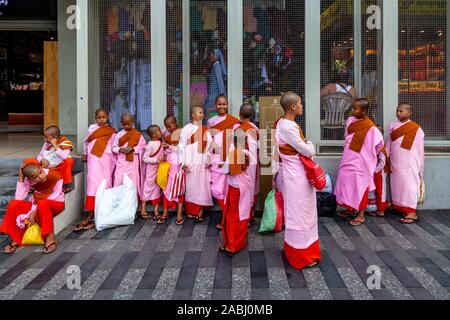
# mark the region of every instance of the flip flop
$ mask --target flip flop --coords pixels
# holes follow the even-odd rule
[[[95,227],[95,221],[93,220],[89,221],[83,228],[83,230],[87,230],[91,229]]]
[[[385,214],[381,214],[378,212],[366,212],[366,214],[372,217],[384,218],[385,216]]]
[[[185,221],[184,219],[180,219],[179,221],[178,219],[175,221],[176,225],[183,225]]]
[[[161,225],[165,223],[166,223],[166,221],[170,218],[168,217],[164,218],[160,217],[157,222],[157,224]]]
[[[367,221],[363,220],[365,221],[355,221],[355,219],[354,219],[350,221],[349,220],[349,225],[353,227],[361,226],[362,225]]]
[[[140,218],[144,219],[142,220],[147,220],[151,219],[150,215],[148,214],[139,213]]]
[[[319,263],[320,262],[316,261],[311,264],[305,267],[304,269],[313,269],[319,267]]]
[[[225,247],[221,246],[220,248],[219,246],[218,252],[225,255],[229,257],[233,257],[235,254],[225,249]]]
[[[221,224],[217,224],[216,227],[217,230],[221,231],[222,229],[222,228]]]
[[[416,219],[410,218],[402,218],[399,222],[403,224],[413,224],[418,222],[419,220],[419,218],[414,218]]]
[[[7,245],[8,248],[8,245],[11,249],[10,251],[6,251],[6,249],[3,251],[5,255],[6,254],[10,254],[14,253],[19,246],[18,244],[14,245],[13,246],[11,242],[10,244]]]
[[[50,254],[57,250],[56,242],[54,242],[47,246],[44,246],[43,254]],[[54,249],[53,250],[49,250],[50,246],[51,248],[53,245]]]
[[[355,218],[357,215],[358,214],[347,211],[343,211],[345,212],[338,212],[336,215],[341,218],[346,219],[351,218]]]
[[[204,222],[204,218],[203,217],[195,216],[194,215],[194,219],[193,217],[195,223],[202,223]]]

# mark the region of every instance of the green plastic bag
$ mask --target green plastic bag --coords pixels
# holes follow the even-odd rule
[[[276,192],[273,189],[268,195],[265,201],[263,216],[261,222],[259,230],[260,233],[265,233],[280,232],[282,231],[283,209],[283,201],[281,192]]]

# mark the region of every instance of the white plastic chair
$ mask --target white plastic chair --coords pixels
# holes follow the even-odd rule
[[[349,94],[343,93],[339,93],[335,92],[326,95],[321,98],[321,128],[332,129],[338,129],[345,128],[345,124],[349,114],[348,112],[352,105],[353,99]]]

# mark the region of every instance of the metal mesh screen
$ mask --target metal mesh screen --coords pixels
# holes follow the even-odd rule
[[[383,2],[382,0],[362,0],[361,14],[362,18],[361,23],[361,71],[361,87],[359,89],[360,93],[360,97],[366,98],[369,101],[370,107],[369,115],[375,123],[381,127],[383,127],[383,108],[382,97],[383,93],[382,82],[383,73],[382,62],[382,51],[383,47],[382,34],[382,28],[378,29],[374,26],[368,27],[368,22],[373,24],[371,17],[373,11],[371,10],[367,13],[371,6],[377,6],[381,11]]]
[[[432,140],[450,140],[450,116],[448,98],[448,91],[446,65],[447,18],[447,1],[441,0],[430,1],[420,0],[411,1],[401,0],[399,6],[399,102],[411,103],[413,111],[413,120],[419,123],[425,131],[426,138]]]
[[[136,129],[145,131],[151,123],[151,50],[150,27],[150,0],[95,0],[89,2],[90,7],[89,26],[89,68],[90,74],[89,79],[89,100],[90,116],[93,120],[95,109],[101,106],[109,110],[111,123],[115,128],[120,129],[120,116],[125,112],[130,112],[136,117]]]
[[[344,134],[345,122],[349,115],[351,107],[352,95],[355,95],[354,80],[354,66],[353,62],[354,54],[353,37],[354,33],[353,4],[353,0],[321,0],[321,107],[321,140],[344,140]]]
[[[182,0],[168,0],[166,3],[166,30],[167,56],[166,60],[167,64],[167,115],[174,115],[180,125],[183,123],[183,103],[182,94],[183,90],[182,81],[182,70],[183,72],[182,54]]]
[[[191,105],[204,105],[206,118],[211,117],[215,111],[214,102],[217,95],[227,93],[227,0],[191,0],[190,5],[190,79],[191,84],[190,91],[190,101]]]
[[[259,123],[259,114],[261,106],[258,98],[265,96],[278,96],[287,91],[294,91],[304,98],[304,62],[305,57],[304,34],[305,29],[304,20],[305,6],[304,1],[286,0],[244,0],[243,14],[244,42],[243,94],[245,99],[254,105],[257,115],[255,121]],[[304,115],[297,120],[305,131],[305,119]],[[307,107],[304,100],[304,111]]]

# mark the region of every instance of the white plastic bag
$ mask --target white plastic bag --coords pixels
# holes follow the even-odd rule
[[[324,189],[320,192],[329,193],[333,193],[333,181],[331,175],[327,173],[326,175],[325,173],[326,181],[326,185]]]
[[[135,220],[136,213],[138,205],[137,196],[137,188],[128,176],[124,175],[123,185],[106,190],[106,180],[103,180],[96,193],[95,210],[95,225],[98,232],[113,227],[127,225],[133,225]]]

